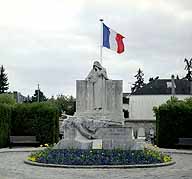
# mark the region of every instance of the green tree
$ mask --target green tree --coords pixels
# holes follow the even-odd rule
[[[36,89],[38,90],[35,90],[35,92],[33,96],[32,97],[32,102],[40,102],[47,101],[47,99],[43,93],[40,89]]]
[[[7,73],[6,75],[5,70],[3,66],[3,64],[0,68],[0,94],[5,93],[8,89],[9,88],[8,85],[9,85],[8,80]]]
[[[190,81],[192,81],[192,58],[189,60],[188,60],[185,58],[184,62],[186,62],[185,71],[186,69],[187,73],[185,77],[187,79]]]
[[[145,85],[143,75],[144,77],[144,73],[141,71],[140,67],[137,73],[134,77],[136,77],[137,80],[136,81],[133,85],[133,87],[131,89],[132,93],[133,93],[144,86]]]
[[[53,98],[53,97],[48,101],[52,103],[53,103],[57,106],[60,111],[60,112],[64,112],[65,110],[66,114],[71,115],[73,115],[76,109],[76,101],[74,97],[72,96],[58,95],[56,99]]]

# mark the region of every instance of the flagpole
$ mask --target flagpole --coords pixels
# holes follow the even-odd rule
[[[100,31],[100,46],[99,44],[100,52],[100,62],[102,66],[102,59],[103,61],[102,57],[103,59],[102,54],[103,40],[103,19],[100,19],[101,24]]]

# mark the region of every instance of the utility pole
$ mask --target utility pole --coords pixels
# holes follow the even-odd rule
[[[40,92],[39,83],[38,85],[38,89],[37,93],[38,91],[37,98],[37,102],[40,102]]]

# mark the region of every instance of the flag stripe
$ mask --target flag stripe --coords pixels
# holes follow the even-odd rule
[[[117,44],[118,49],[117,47],[117,53],[121,53],[124,52],[124,47],[123,38],[124,38],[121,34],[117,34],[116,36],[116,40],[118,45]]]
[[[104,24],[103,25],[103,46],[107,48],[110,48],[109,40],[110,32],[108,27]]]
[[[123,39],[124,37],[120,34],[116,32],[108,27],[103,23],[103,47],[105,47],[115,51],[118,53],[120,53],[124,52],[124,46]]]
[[[117,41],[114,39],[116,39],[116,35],[117,33],[111,29],[110,30],[110,35],[109,39],[110,49],[116,51],[117,51],[117,47],[118,49],[117,45]]]

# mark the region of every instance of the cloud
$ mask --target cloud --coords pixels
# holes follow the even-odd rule
[[[191,58],[191,43],[192,35],[191,31],[192,19],[192,2],[188,0],[181,1],[177,0],[166,1],[166,0],[159,1],[143,0],[134,1],[130,0],[125,1],[123,0],[116,1],[104,0],[93,1],[85,0],[72,1],[60,0],[19,0],[15,1],[7,0],[8,1],[0,0],[0,61],[5,67],[8,74],[10,86],[10,90],[17,90],[26,95],[28,94],[32,95],[37,87],[38,82],[47,96],[56,95],[59,93],[75,95],[75,80],[85,78],[92,66],[93,61],[99,59],[100,26],[99,19],[102,17],[107,25],[125,36],[126,52],[120,55],[107,49],[103,48],[103,65],[107,70],[110,79],[122,79],[124,82],[124,92],[130,91],[130,86],[135,80],[134,76],[139,68],[143,70],[146,83],[150,77],[160,76],[160,78],[168,78],[173,74],[185,75],[183,58]]]

